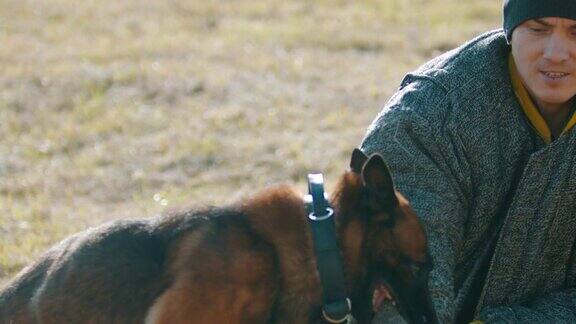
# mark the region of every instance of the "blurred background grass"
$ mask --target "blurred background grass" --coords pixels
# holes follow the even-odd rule
[[[50,245],[71,233],[113,219],[149,216],[176,205],[225,204],[272,184],[283,182],[293,183],[304,189],[305,174],[310,171],[324,171],[328,187],[347,165],[351,149],[358,145],[367,127],[408,70],[480,33],[500,26],[500,0],[191,0],[0,0],[0,282],[4,281]]]

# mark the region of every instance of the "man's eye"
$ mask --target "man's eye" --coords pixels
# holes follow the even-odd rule
[[[545,30],[541,28],[538,28],[530,27],[530,30],[534,32],[539,33],[544,32]]]

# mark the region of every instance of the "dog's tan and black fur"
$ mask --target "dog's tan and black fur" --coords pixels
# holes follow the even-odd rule
[[[321,290],[302,196],[289,187],[277,187],[266,190],[253,198],[229,207],[177,212],[165,216],[137,221],[122,221],[89,230],[70,237],[52,248],[36,262],[26,268],[0,292],[0,323],[308,323],[321,322]],[[416,278],[413,265],[427,263],[426,242],[424,231],[405,199],[393,189],[390,175],[381,157],[376,155],[368,158],[358,150],[354,151],[350,171],[343,173],[331,200],[336,212],[337,232],[345,263],[345,270],[355,315],[359,322],[368,322],[371,315],[371,286],[380,277],[392,274],[396,291],[401,295],[403,287],[409,287]]]

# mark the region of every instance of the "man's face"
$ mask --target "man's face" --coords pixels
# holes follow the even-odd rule
[[[511,41],[513,57],[521,77],[528,91],[541,109],[552,107],[564,106],[570,99],[576,95],[576,20],[550,17],[526,21],[514,29]]]

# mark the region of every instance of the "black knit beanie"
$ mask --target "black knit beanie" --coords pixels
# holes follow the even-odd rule
[[[567,18],[576,20],[576,0],[504,0],[504,11],[503,20],[504,30],[509,43],[510,42],[513,30],[516,27],[525,21],[536,18],[555,17]]]

